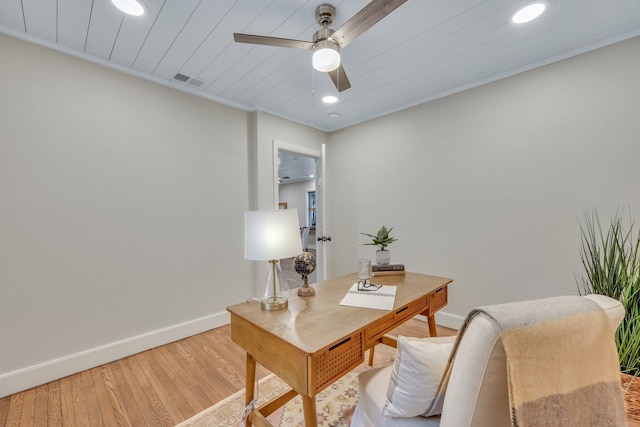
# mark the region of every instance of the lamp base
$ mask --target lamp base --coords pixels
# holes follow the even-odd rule
[[[265,299],[261,300],[261,309],[268,311],[273,311],[280,310],[288,308],[288,299],[277,298],[275,299]]]
[[[261,308],[264,310],[271,311],[280,310],[288,308],[288,299],[290,295],[290,290],[285,277],[280,268],[278,260],[269,260],[270,266],[267,272],[265,291],[261,300]]]

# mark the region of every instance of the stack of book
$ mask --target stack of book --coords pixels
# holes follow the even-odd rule
[[[404,264],[393,263],[391,264],[382,265],[376,264],[372,264],[372,270],[373,276],[398,275],[405,275],[405,269]]]

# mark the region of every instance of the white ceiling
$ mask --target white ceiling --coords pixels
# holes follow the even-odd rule
[[[341,51],[343,64],[353,87],[341,93],[339,103],[329,106],[321,103],[321,95],[337,93],[327,74],[312,71],[310,51],[234,43],[233,32],[308,40],[319,27],[315,22],[314,10],[323,0],[143,0],[149,12],[142,17],[125,16],[113,7],[110,0],[1,0],[0,5],[0,32],[30,41],[239,108],[264,111],[327,131],[341,128],[555,61],[640,34],[640,0],[554,0],[540,20],[517,27],[509,22],[510,15],[527,0],[410,0],[366,32]],[[332,28],[336,29],[367,4],[368,0],[334,0],[338,14]],[[195,79],[185,83],[173,79],[177,72]]]
[[[287,184],[312,180],[315,179],[316,163],[316,159],[311,157],[295,153],[280,151],[278,154],[278,175],[280,184]]]

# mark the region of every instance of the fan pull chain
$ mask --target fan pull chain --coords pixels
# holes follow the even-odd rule
[[[315,97],[315,70],[312,66],[311,68],[312,70],[312,90],[311,92],[313,97]]]

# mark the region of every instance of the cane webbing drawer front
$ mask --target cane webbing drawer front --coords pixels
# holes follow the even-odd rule
[[[365,339],[366,343],[365,348],[368,348],[377,343],[380,338],[396,326],[401,324],[417,314],[424,311],[428,305],[428,297],[425,296],[396,309],[373,324],[368,326],[365,330]]]
[[[364,361],[363,333],[360,331],[332,345],[324,351],[312,358],[311,362],[314,374],[315,384],[311,384],[312,390],[314,394],[326,387],[340,377],[360,364]]]
[[[447,305],[447,286],[438,289],[430,296],[429,309],[430,314],[434,313],[441,308]]]
[[[368,326],[365,330],[366,348],[368,348],[392,328],[396,321],[394,317],[395,312],[392,312],[382,318],[381,318],[371,325]]]
[[[424,297],[417,300],[413,301],[405,306],[395,310],[394,313],[394,319],[398,321],[403,322],[408,318],[413,316],[425,310],[427,307],[428,298]]]

